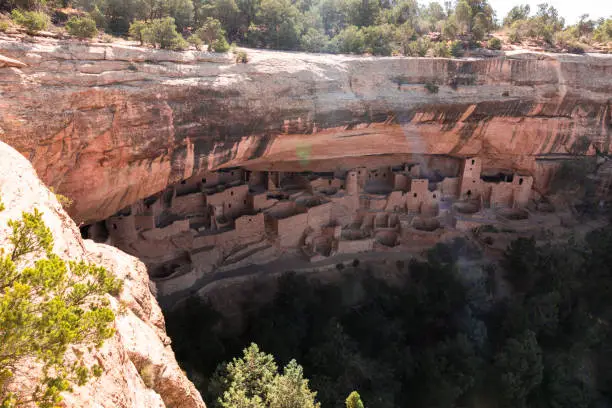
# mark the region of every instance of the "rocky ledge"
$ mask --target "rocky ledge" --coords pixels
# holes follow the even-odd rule
[[[611,130],[612,56],[574,55],[515,52],[489,59],[389,58],[339,56],[248,50],[249,63],[236,65],[231,56],[199,52],[173,52],[110,44],[93,44],[46,39],[29,42],[0,35],[0,138],[28,157],[44,182],[75,201],[70,213],[78,222],[105,219],[122,208],[202,171],[231,166],[271,167],[279,163],[400,153],[482,157],[484,163],[534,173],[539,171],[537,159],[609,151]]]
[[[38,178],[30,163],[13,149],[0,141],[0,195],[6,207],[0,214],[0,251],[8,246],[8,219],[19,219],[22,211],[32,212],[35,208],[43,212],[43,219],[53,233],[55,253],[67,259],[83,260],[105,266],[124,282],[124,287],[118,298],[108,297],[117,317],[115,323],[116,335],[104,343],[102,349],[92,351],[82,350],[84,362],[89,365],[96,363],[104,369],[102,376],[66,395],[62,406],[69,407],[123,408],[140,407],[154,408],[158,407],[205,408],[204,402],[192,383],[184,375],[175,359],[165,328],[163,314],[150,290],[146,268],[139,260],[110,246],[82,240],[75,224],[63,210],[56,198]],[[26,389],[34,383],[34,379],[20,377],[14,379],[20,383],[17,389]],[[140,377],[143,372],[147,373],[146,378]]]

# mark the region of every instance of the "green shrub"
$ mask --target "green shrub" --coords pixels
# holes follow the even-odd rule
[[[342,53],[349,53],[360,54],[364,52],[365,48],[365,40],[364,35],[362,30],[355,26],[348,26],[337,35],[333,40],[337,48],[337,52]]]
[[[147,363],[139,370],[139,374],[144,383],[147,387],[148,388],[152,389],[154,386],[156,381],[156,377],[155,368],[153,364],[149,363]]]
[[[62,206],[63,208],[67,209],[73,205],[73,200],[63,194],[57,193],[53,187],[49,187],[49,189],[55,196],[58,201]]]
[[[500,39],[496,37],[493,37],[489,39],[487,43],[487,48],[493,50],[501,50],[502,46],[502,43]]]
[[[230,48],[230,46],[225,38],[226,37],[220,37],[212,43],[212,48],[215,52],[222,53],[228,52]]]
[[[380,55],[389,56],[392,52],[392,46],[391,44],[394,40],[395,34],[395,30],[390,24],[384,24],[386,25],[365,27],[361,29],[363,34],[365,50],[367,52],[374,55]]]
[[[316,29],[311,27],[300,39],[300,44],[302,49],[308,52],[320,52],[324,51],[327,45],[329,38],[325,34],[320,31]]]
[[[512,29],[511,29],[508,34],[508,38],[510,42],[516,44],[521,42],[522,41],[522,37],[519,31],[520,30]]]
[[[358,392],[357,391],[353,391],[347,398],[345,401],[346,408],[364,408],[364,405]]]
[[[11,14],[13,21],[19,25],[25,28],[28,34],[34,34],[39,31],[45,30],[49,26],[50,22],[50,17],[46,14],[41,12],[31,11],[23,11],[16,9],[14,9]]]
[[[200,28],[195,33],[207,46],[208,51],[223,52],[227,52],[229,49],[229,45],[225,37],[225,32],[220,21],[214,18],[208,17]]]
[[[612,42],[612,18],[608,18],[608,19],[602,22],[594,31],[593,35],[593,39],[598,42],[604,42],[602,43]]]
[[[436,85],[432,83],[427,83],[423,86],[431,93],[438,93],[439,89],[440,88]]]
[[[456,40],[451,43],[450,50],[450,52],[453,57],[458,57],[456,58],[463,56],[464,52],[463,42]]]
[[[580,54],[584,53],[586,48],[584,44],[580,43],[572,34],[569,30],[564,30],[566,31],[557,32],[554,37],[554,42],[557,47],[567,50],[567,52],[572,53]]]
[[[101,28],[105,28],[106,26],[106,19],[104,15],[100,10],[97,5],[96,6],[93,11],[90,12],[90,17],[95,21],[96,25],[96,27]]]
[[[139,41],[140,45],[144,45],[146,38],[148,28],[149,30],[149,25],[145,22],[141,20],[137,20],[130,24],[129,31],[129,37],[134,40]]]
[[[177,31],[174,18],[168,17],[159,19],[155,19],[148,23],[136,22],[130,26],[130,31],[133,31],[136,38],[141,37],[145,43],[146,42],[163,49],[170,49],[179,50],[187,48],[187,43]],[[139,25],[134,26],[137,23]]]
[[[568,42],[567,49],[566,47],[568,53],[578,54],[582,54],[585,53],[586,49],[586,45],[583,44],[577,41],[573,41],[569,43]]]
[[[407,51],[408,51],[407,55],[415,57],[425,57],[430,47],[430,41],[426,39],[419,38],[418,40],[410,42],[407,47]]]
[[[185,50],[189,47],[189,43],[179,34],[173,41],[169,47],[171,49],[175,51],[181,51]]]
[[[88,17],[73,17],[68,20],[65,27],[67,31],[70,35],[75,36],[81,38],[92,38],[97,35],[98,31],[96,26],[96,22],[92,18]]]
[[[10,25],[10,24],[8,21],[4,20],[0,20],[0,32],[5,32],[9,29]]]
[[[0,407],[23,406],[16,402],[16,396],[7,388],[22,361],[30,361],[40,364],[42,378],[30,395],[19,395],[24,400],[28,400],[40,407],[56,407],[62,400],[61,392],[70,391],[73,385],[84,385],[92,375],[98,376],[102,373],[100,367],[95,365],[89,367],[79,358],[75,361],[66,361],[65,355],[68,350],[92,349],[102,346],[103,342],[114,335],[113,322],[115,318],[105,294],[117,295],[123,283],[116,279],[104,268],[81,261],[65,261],[53,253],[53,237],[49,228],[44,224],[41,213],[35,209],[33,213],[23,213],[21,219],[9,221],[8,252],[0,252],[0,337],[2,341],[0,356]],[[38,258],[32,265],[25,261],[32,257]]]
[[[441,43],[436,43],[433,48],[433,55],[436,57],[442,57],[447,58],[451,56],[450,51],[448,47],[445,42],[439,42]]]
[[[203,40],[202,42],[201,38],[196,35],[191,35],[187,40],[189,44],[193,45],[196,49],[196,50],[200,51],[201,50],[203,45]]]
[[[246,52],[244,51],[238,51],[236,54],[236,63],[247,63],[248,61],[248,56]]]

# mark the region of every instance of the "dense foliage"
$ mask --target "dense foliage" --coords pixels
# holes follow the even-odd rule
[[[51,14],[55,8],[71,6],[90,14],[98,27],[116,35],[130,34],[142,42],[148,42],[134,32],[141,24],[160,24],[169,27],[161,27],[171,38],[170,42],[147,41],[163,48],[183,49],[189,44],[182,41],[202,29],[211,34],[211,20],[218,24],[215,46],[199,36],[208,47],[219,51],[228,50],[227,41],[255,47],[316,52],[343,53],[369,53],[377,55],[400,54],[414,56],[458,56],[462,52],[449,52],[460,43],[462,49],[469,47],[502,48],[499,41],[489,42],[490,33],[502,27],[511,42],[532,40],[574,52],[582,52],[586,45],[596,42],[605,43],[612,41],[612,19],[589,20],[585,14],[576,25],[567,27],[555,8],[547,4],[541,4],[533,16],[528,5],[515,6],[504,18],[497,16],[487,0],[461,0],[452,2],[420,4],[415,0],[390,1],[386,0],[11,0],[0,7],[5,9],[46,10]],[[189,42],[196,47],[201,46],[195,38]],[[504,24],[500,27],[496,22],[496,18]]]
[[[93,376],[99,376],[103,370],[99,365],[87,366],[81,360],[79,348],[100,347],[104,341],[114,334],[113,324],[114,316],[104,295],[108,293],[117,294],[121,287],[121,282],[114,278],[102,267],[74,261],[66,262],[53,253],[53,238],[50,231],[43,222],[41,213],[36,210],[32,213],[23,213],[22,218],[8,222],[11,232],[8,238],[10,245],[7,252],[0,252],[0,407],[7,408],[25,406],[34,403],[41,407],[56,407],[61,400],[61,392],[70,390],[73,384],[83,385]],[[10,392],[8,388],[14,378],[25,374],[23,370],[32,370],[24,361],[35,362],[41,368],[40,381],[29,396]],[[72,350],[75,358],[66,359],[67,350]],[[0,202],[0,211],[5,208]]]
[[[243,350],[243,357],[239,359],[235,358],[230,362],[219,365],[211,381],[210,386],[217,398],[214,402],[215,406],[226,408],[262,408],[266,407],[275,408],[320,408],[320,404],[315,401],[316,392],[309,390],[308,381],[303,376],[303,369],[295,360],[291,360],[284,368],[282,374],[279,373],[273,356],[260,351],[257,345],[253,343],[247,348]]]
[[[193,300],[166,318],[178,360],[211,402],[223,395],[210,379],[221,361],[239,353],[243,347],[254,341],[284,364],[294,359],[300,362],[323,407],[359,406],[356,396],[346,397],[357,389],[366,407],[470,407],[477,406],[538,407],[589,407],[596,403],[612,403],[612,333],[610,329],[612,284],[612,230],[608,228],[589,233],[584,243],[571,242],[565,245],[537,245],[534,239],[519,239],[509,247],[500,268],[515,289],[511,297],[495,299],[490,273],[484,272],[480,280],[467,280],[461,272],[479,253],[464,242],[438,246],[428,254],[428,262],[397,263],[396,270],[388,273],[400,277],[400,282],[392,285],[358,268],[346,270],[344,279],[337,283],[323,283],[290,273],[279,278],[277,292],[272,300],[264,304],[246,301],[243,305],[244,325],[239,328],[206,304]]]
[[[591,20],[587,14],[582,15],[576,24],[566,27],[564,19],[560,16],[555,8],[545,3],[538,5],[538,9],[534,15],[530,16],[530,5],[516,6],[508,13],[503,22],[508,31],[508,37],[511,42],[517,43],[528,39],[536,41],[546,45],[554,45],[569,52],[578,53],[584,52],[588,44],[596,42],[603,43],[608,43],[612,41],[612,18],[607,19]]]
[[[49,16],[42,12],[32,11],[23,11],[18,9],[14,9],[11,14],[12,20],[16,23],[24,27],[29,34],[34,34],[39,31],[44,30],[49,26],[50,22]]]
[[[95,36],[98,32],[95,21],[91,18],[87,17],[72,17],[67,21],[66,25],[66,29],[70,35],[82,38],[91,38]]]

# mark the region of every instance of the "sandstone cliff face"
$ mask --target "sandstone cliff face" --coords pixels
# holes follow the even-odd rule
[[[70,214],[80,221],[102,220],[121,208],[202,170],[238,165],[269,166],[282,162],[394,153],[477,155],[494,165],[538,173],[536,158],[610,150],[612,75],[612,57],[518,53],[492,59],[388,58],[356,57],[249,51],[249,64],[235,64],[231,56],[197,52],[173,52],[132,48],[127,46],[42,40],[32,44],[0,36],[0,54],[12,60],[0,64],[0,137],[30,159],[44,181],[76,202]],[[427,83],[439,85],[437,94],[424,89]]]
[[[74,392],[65,396],[64,407],[132,408],[137,407],[172,407],[205,408],[203,401],[193,385],[180,370],[170,346],[170,341],[165,332],[163,315],[155,299],[150,292],[147,272],[143,264],[135,258],[112,247],[81,240],[79,230],[57,201],[54,195],[41,183],[30,163],[15,150],[0,142],[0,195],[6,207],[6,211],[0,212],[0,248],[6,248],[8,232],[7,220],[20,218],[22,210],[32,212],[35,207],[43,212],[46,224],[52,230],[55,241],[54,251],[60,256],[72,259],[82,259],[105,266],[124,281],[124,289],[118,298],[111,298],[111,303],[116,312],[116,335],[105,342],[103,347],[93,353],[86,352],[84,359],[88,363],[97,363],[103,367],[105,374],[82,387],[77,387]],[[146,385],[139,373],[146,367],[149,372]],[[28,383],[25,378],[16,379]],[[118,312],[125,307],[124,313]]]

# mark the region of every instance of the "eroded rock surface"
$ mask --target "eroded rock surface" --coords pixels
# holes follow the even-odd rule
[[[326,159],[347,160],[354,156],[408,153],[480,157],[484,163],[532,173],[538,183],[536,158],[610,150],[612,58],[608,56],[585,56],[515,53],[492,59],[391,58],[357,57],[250,51],[248,64],[235,64],[231,56],[196,52],[175,53],[108,44],[91,44],[44,39],[31,44],[0,36],[0,54],[27,65],[19,67],[13,63],[0,68],[0,138],[28,157],[44,181],[75,201],[70,214],[80,221],[102,220],[120,209],[203,170],[232,166],[263,166],[269,170],[277,164]],[[425,84],[438,85],[437,93],[426,89]]]
[[[182,372],[176,361],[166,334],[163,314],[150,290],[146,268],[139,260],[110,246],[81,240],[79,230],[62,208],[55,197],[38,178],[30,163],[14,149],[0,142],[0,195],[6,207],[0,214],[0,249],[8,246],[8,220],[20,218],[22,211],[32,212],[35,208],[43,212],[44,223],[51,229],[55,242],[54,249],[57,254],[68,259],[82,259],[105,266],[124,281],[124,288],[118,298],[110,298],[117,317],[115,324],[116,336],[106,341],[102,349],[91,352],[84,350],[84,361],[88,364],[98,363],[105,370],[102,376],[66,395],[64,403],[66,407],[96,407],[121,408],[144,407],[150,408],[161,407],[205,408],[205,404],[193,385]],[[33,384],[33,379],[15,378],[26,388]],[[141,375],[146,366],[147,373],[146,384]]]

